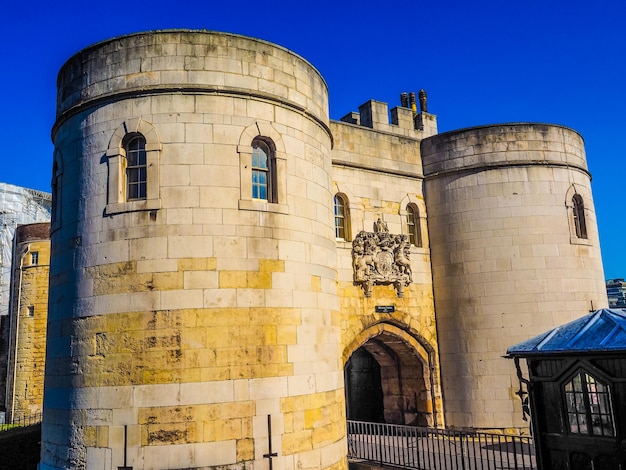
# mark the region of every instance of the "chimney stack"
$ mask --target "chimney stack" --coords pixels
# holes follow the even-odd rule
[[[400,95],[401,107],[405,108],[409,108],[409,96],[407,92],[402,92]]]
[[[420,112],[423,113],[428,113],[427,102],[427,97],[426,93],[424,89],[421,89],[418,94],[420,106]]]
[[[417,114],[416,97],[416,96],[415,92],[410,92],[409,96],[410,102],[410,106],[414,114]]]

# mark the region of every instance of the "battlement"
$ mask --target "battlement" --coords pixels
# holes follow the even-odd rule
[[[420,113],[417,112],[417,105],[414,92],[401,94],[401,106],[397,106],[391,109],[391,114],[389,115],[388,103],[370,100],[359,106],[359,112],[351,112],[342,117],[339,121],[370,128],[374,130],[409,136],[415,132],[419,132],[421,138],[437,134],[437,123],[435,115],[428,113],[427,109],[426,92],[420,89],[419,96]]]

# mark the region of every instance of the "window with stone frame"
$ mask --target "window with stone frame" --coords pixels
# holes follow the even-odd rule
[[[287,203],[287,155],[284,142],[281,135],[269,122],[259,120],[252,123],[244,129],[240,135],[237,147],[239,158],[240,184],[240,198],[238,202],[238,209],[243,210],[270,212],[288,214],[290,209]]]
[[[417,247],[422,247],[421,226],[418,206],[412,203],[407,205],[406,210],[406,217],[407,229],[410,243]]]
[[[338,193],[334,197],[334,213],[335,235],[336,239],[339,240],[350,241],[350,223],[347,199],[344,195]]]
[[[150,123],[140,118],[133,118],[125,121],[116,129],[111,138],[106,155],[106,161],[108,169],[106,215],[113,215],[119,213],[139,211],[153,211],[161,208],[159,177],[159,163],[161,148],[159,136],[154,126]]]
[[[39,253],[35,251],[30,253],[31,257],[30,258],[30,264],[34,266],[34,265],[38,265],[39,255]]]

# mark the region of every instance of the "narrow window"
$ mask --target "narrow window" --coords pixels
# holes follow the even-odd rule
[[[335,229],[335,233],[336,239],[342,240],[346,240],[347,226],[347,221],[346,204],[344,199],[341,195],[337,194],[334,198],[334,207]]]
[[[147,162],[145,146],[145,138],[139,134],[133,134],[125,145],[126,155],[126,181],[127,201],[147,199]]]
[[[599,436],[615,436],[613,421],[610,390],[608,385],[601,382],[597,379],[584,371],[580,371],[565,385],[564,390],[569,432],[577,434],[583,434]]]
[[[60,194],[59,193],[59,177],[60,179],[58,164],[56,159],[53,164],[51,185],[52,189],[52,194],[51,217],[51,226],[56,228],[56,224],[59,219],[58,214],[59,206],[58,202]]]
[[[585,216],[584,211],[584,203],[582,197],[578,194],[573,195],[573,213],[576,236],[583,239],[587,239],[587,233]]]
[[[252,198],[255,199],[267,200],[269,202],[276,202],[275,185],[275,164],[274,160],[273,149],[269,142],[264,139],[258,138],[252,142]]]
[[[409,239],[410,243],[417,247],[422,247],[421,228],[418,208],[413,204],[409,204],[406,209],[407,213],[407,227]]]
[[[31,252],[31,265],[38,265],[39,252]]]
[[[35,306],[31,305],[27,307],[28,316],[30,317],[34,317],[34,307]]]

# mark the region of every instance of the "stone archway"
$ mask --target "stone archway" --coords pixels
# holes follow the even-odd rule
[[[433,412],[429,362],[429,356],[424,347],[405,331],[391,325],[379,324],[362,333],[358,346],[347,351],[348,355],[345,364],[347,419],[384,422],[390,424],[429,426],[436,425]],[[377,389],[377,385],[380,390],[380,398]]]

